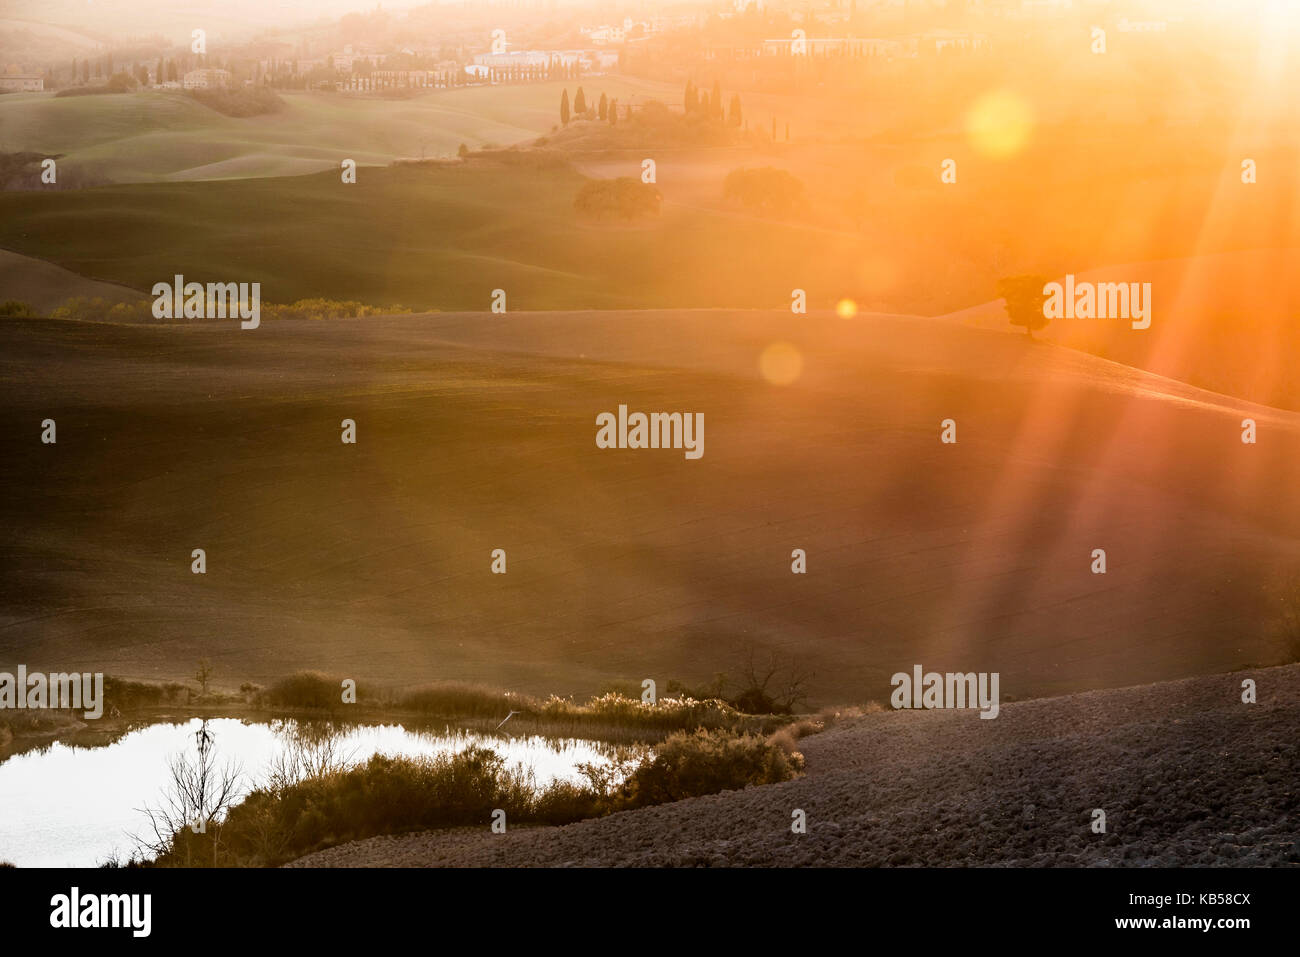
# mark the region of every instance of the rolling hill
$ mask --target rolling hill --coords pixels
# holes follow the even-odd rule
[[[730,211],[672,207],[651,223],[592,225],[579,221],[572,204],[584,178],[561,158],[545,153],[505,153],[506,159],[362,169],[355,184],[343,184],[338,173],[203,183],[129,185],[77,191],[0,193],[0,247],[51,260],[86,277],[119,282],[143,292],[179,273],[201,281],[259,281],[265,302],[285,303],[318,296],[443,310],[486,308],[494,288],[506,289],[514,309],[627,308],[713,304],[752,306],[789,303],[793,287],[809,288],[810,303],[832,305],[846,290],[862,245],[854,234],[835,235],[829,245],[823,233],[800,222],[758,222]]]
[[[111,283],[86,279],[74,273],[50,263],[6,251],[0,249],[0,299],[27,303],[37,311],[46,313],[73,297],[99,298],[109,303],[137,301],[142,298],[141,294],[131,289]]]
[[[0,548],[0,663],[156,677],[184,676],[206,654],[231,685],[309,667],[396,683],[460,677],[537,692],[594,692],[613,679],[707,679],[750,647],[788,652],[813,676],[814,702],[886,700],[890,675],[918,663],[941,670],[1001,671],[1004,699],[1158,680],[1281,660],[1279,586],[1300,564],[1300,516],[1294,482],[1300,457],[1300,416],[1252,405],[1021,336],[912,317],[862,314],[854,320],[753,311],[634,311],[617,313],[473,314],[266,323],[254,332],[229,323],[152,326],[25,320],[0,323],[0,517],[8,531]],[[623,404],[634,410],[704,413],[704,456],[692,462],[681,451],[597,449],[595,416]],[[760,372],[760,357],[776,342],[803,367],[793,384],[776,386]],[[1259,444],[1239,441],[1245,416],[1258,420]],[[42,419],[57,419],[57,445],[39,442]],[[190,573],[193,548],[206,549],[207,575]],[[340,443],[342,419],[357,422],[358,444]],[[940,422],[955,419],[958,443],[940,443]],[[794,548],[806,549],[808,574],[791,574]],[[495,548],[509,555],[506,575],[490,573]],[[1091,573],[1096,548],[1106,549],[1107,573]]]
[[[1035,334],[1041,338],[1210,389],[1293,410],[1300,409],[1300,377],[1295,376],[1291,361],[1300,349],[1300,326],[1294,320],[1298,305],[1296,288],[1281,278],[1293,274],[1300,265],[1300,252],[1290,247],[1218,253],[1113,265],[1077,272],[1076,283],[1150,283],[1153,308],[1150,329],[1133,330],[1127,322],[1104,319],[1058,319]],[[1008,329],[1008,318],[1001,299],[954,312],[947,317],[981,328]],[[1061,283],[1062,275],[1046,277]]]
[[[214,180],[297,175],[338,168],[343,159],[352,158],[360,165],[384,165],[396,159],[453,156],[462,142],[474,149],[489,144],[506,145],[538,136],[557,124],[561,90],[576,83],[549,83],[476,87],[433,91],[404,99],[338,94],[281,93],[285,108],[278,113],[248,118],[227,117],[176,91],[146,91],[127,94],[60,98],[49,94],[22,94],[0,97],[0,125],[4,150],[66,154],[65,163],[98,181],[117,183]],[[584,81],[588,88],[624,98],[676,96],[678,91],[659,84],[618,77],[593,77]]]

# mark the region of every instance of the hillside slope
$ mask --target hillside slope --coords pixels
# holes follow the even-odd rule
[[[1300,416],[1253,406],[1051,345],[923,318],[686,312],[464,314],[264,324],[252,333],[227,323],[159,327],[29,321],[0,323],[0,565],[0,662],[162,677],[187,675],[205,654],[232,685],[312,666],[396,683],[462,677],[538,692],[595,692],[611,679],[708,679],[751,646],[793,654],[817,702],[886,699],[889,675],[912,666],[1000,672],[1007,698],[1211,673],[1280,660],[1278,584],[1300,565]],[[596,448],[596,414],[629,409],[704,413],[704,455]],[[802,376],[784,387],[763,379],[759,357],[777,341],[800,355]],[[58,445],[38,441],[44,418],[58,420]],[[1240,421],[1257,419],[1259,444],[1242,444]],[[193,548],[207,549],[207,574],[190,573]],[[358,444],[340,443],[342,419],[357,421]],[[507,550],[507,575],[489,572],[495,548]],[[940,443],[940,422],[955,419],[958,443]],[[807,575],[790,572],[794,548],[807,551]],[[1096,548],[1107,550],[1107,574],[1091,573]]]
[[[275,114],[244,118],[225,116],[178,92],[149,90],[129,94],[55,98],[52,93],[4,97],[0,105],[0,124],[5,130],[5,148],[67,155],[63,163],[100,181],[131,183],[289,176],[338,169],[343,158],[352,158],[360,165],[384,165],[397,158],[453,156],[462,142],[475,149],[486,144],[508,145],[548,131],[558,122],[558,103],[563,82],[432,91],[397,100],[365,95],[282,93],[283,109]],[[595,87],[623,97],[665,95],[676,91],[640,81],[611,77],[594,80]]]
[[[1151,304],[1150,328],[1134,329],[1124,319],[1064,318],[1054,320],[1036,334],[1040,338],[1207,388],[1290,409],[1300,409],[1300,377],[1295,376],[1291,359],[1300,349],[1300,326],[1293,320],[1300,302],[1294,285],[1278,279],[1295,273],[1300,266],[1300,252],[1293,248],[1265,248],[1119,264],[1076,272],[1075,283],[1150,283]],[[1001,298],[952,313],[944,317],[982,328],[1011,330]],[[1046,277],[1063,283],[1062,274]]]
[[[87,279],[51,263],[0,249],[0,294],[4,298],[26,303],[38,314],[46,314],[73,297],[101,298],[110,303],[137,301],[141,298],[140,294],[128,288],[111,283]]]

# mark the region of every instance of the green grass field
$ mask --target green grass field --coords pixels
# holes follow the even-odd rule
[[[690,305],[720,301],[745,306],[789,302],[791,288],[808,287],[812,301],[835,302],[838,275],[851,276],[858,237],[837,235],[838,251],[829,252],[818,233],[798,224],[763,223],[722,211],[669,208],[654,224],[627,227],[583,225],[573,213],[573,198],[584,179],[569,168],[537,169],[477,164],[436,168],[394,167],[360,171],[356,185],[344,185],[336,172],[279,179],[110,187],[77,192],[0,194],[0,245],[55,262],[84,276],[120,281],[144,292],[177,272],[200,281],[260,281],[264,301],[282,303],[315,296],[438,309],[487,309],[493,288],[506,289],[510,307],[524,309]]]
[[[148,91],[129,94],[60,98],[47,94],[16,94],[0,98],[0,147],[8,151],[31,151],[66,155],[65,163],[101,180],[118,183],[169,180],[203,180],[295,175],[336,168],[347,157],[362,165],[383,165],[399,158],[453,156],[462,142],[474,149],[487,144],[508,145],[546,133],[557,123],[561,90],[567,86],[571,97],[580,83],[569,81],[431,91],[403,100],[361,95],[282,93],[286,108],[277,114],[235,119],[209,109],[177,91]],[[604,92],[626,103],[651,98],[676,98],[680,93],[663,85],[612,76],[587,78],[580,82],[589,94]]]

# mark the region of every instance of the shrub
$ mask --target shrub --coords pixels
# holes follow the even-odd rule
[[[29,318],[34,316],[35,314],[31,306],[27,303],[14,300],[8,300],[0,304],[0,318]]]
[[[361,765],[345,769],[330,768],[311,777],[272,780],[253,791],[224,818],[199,835],[184,827],[171,836],[168,848],[153,862],[164,867],[197,860],[223,866],[280,864],[320,848],[367,837],[413,830],[467,826],[484,827],[499,808],[511,823],[563,824],[618,811],[749,786],[789,780],[802,772],[803,760],[798,751],[789,754],[757,735],[704,730],[671,735],[655,754],[636,763],[581,767],[588,784],[559,781],[538,789],[523,768],[506,766],[504,758],[489,749],[472,747],[458,753],[415,759],[377,755]]]
[[[110,322],[121,323],[138,322],[152,318],[152,303],[148,301],[137,301],[135,302],[119,302],[112,305],[107,311],[105,318]]]
[[[199,835],[185,828],[173,835],[170,849],[155,862],[166,866],[186,860],[215,860],[222,865],[272,865],[296,858],[317,848],[381,834],[410,830],[487,824],[496,808],[506,811],[508,822],[533,820],[546,792],[535,792],[521,770],[506,768],[504,759],[489,749],[469,748],[461,752],[418,759],[373,756],[367,763],[278,787],[264,786],[252,792],[218,825]],[[568,785],[543,804],[548,814],[558,814],[563,808],[582,809]]]
[[[351,300],[333,300],[321,298],[299,300],[287,305],[261,303],[261,319],[321,319],[354,318],[376,315],[409,314],[413,310],[403,305],[374,306]],[[51,318],[86,321],[137,322],[154,321],[152,298],[127,302],[111,303],[102,298],[72,297],[51,312]],[[204,320],[164,319],[163,322],[195,322]]]
[[[746,717],[720,700],[700,701],[688,698],[660,698],[654,704],[614,692],[591,698],[586,705],[578,705],[567,699],[552,695],[540,706],[539,717],[556,722],[567,722],[580,726],[584,724],[599,724],[669,732],[681,730],[736,728],[746,723]]]
[[[400,709],[445,717],[461,716],[470,717],[499,718],[513,710],[536,714],[538,707],[537,702],[525,696],[516,695],[469,682],[453,682],[449,681],[430,684],[402,694],[397,698],[397,705]]]
[[[538,794],[533,806],[531,817],[539,823],[561,825],[604,815],[607,810],[607,805],[600,794],[587,787],[571,782],[557,781]]]
[[[724,184],[724,199],[737,202],[746,208],[759,213],[787,214],[795,211],[804,205],[804,183],[787,170],[771,167],[752,169],[737,169],[728,174]]]
[[[657,747],[654,756],[642,760],[623,787],[616,802],[619,808],[635,808],[746,787],[787,781],[802,773],[804,762],[801,753],[791,750],[789,754],[779,746],[756,735],[701,729],[692,733],[682,732],[670,736]]]
[[[105,704],[124,712],[129,710],[157,706],[167,703],[186,701],[190,693],[189,689],[178,683],[157,684],[127,680],[105,675],[104,684]]]
[[[630,221],[659,214],[662,198],[657,188],[631,177],[620,177],[612,180],[588,180],[579,190],[574,202],[574,209],[582,216],[599,221],[612,218]]]
[[[334,679],[319,671],[302,671],[275,681],[262,695],[263,702],[275,707],[290,708],[306,708],[331,710],[342,706],[342,694],[341,681]]]
[[[725,692],[728,676],[724,673],[720,672],[715,674],[714,679],[709,683],[692,687],[675,679],[670,679],[666,686],[667,693],[671,696],[675,697],[694,698],[700,700],[725,699]]]
[[[821,730],[820,726],[813,722],[805,720],[778,730],[768,738],[768,744],[778,748],[788,756],[796,753],[798,739],[807,734]]]
[[[296,301],[288,305],[261,304],[262,319],[321,319],[354,318],[375,315],[408,314],[413,310],[402,305],[380,306],[373,306],[350,300],[346,301],[315,298]]]
[[[69,299],[50,313],[51,318],[63,320],[90,321],[100,321],[109,320],[122,322],[141,321],[152,318],[152,302],[144,299],[127,303],[111,303],[101,297],[74,297]]]

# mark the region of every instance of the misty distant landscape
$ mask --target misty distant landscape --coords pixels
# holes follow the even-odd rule
[[[1299,863],[1295,831],[1300,710],[1300,379],[1296,378],[1300,96],[1293,53],[1300,20],[1275,4],[970,2],[389,4],[15,3],[0,18],[0,771],[0,860],[23,867],[728,866],[1281,866]],[[42,807],[36,794],[102,780],[100,803]],[[137,781],[110,787],[108,754]],[[101,687],[101,716],[80,698]]]

